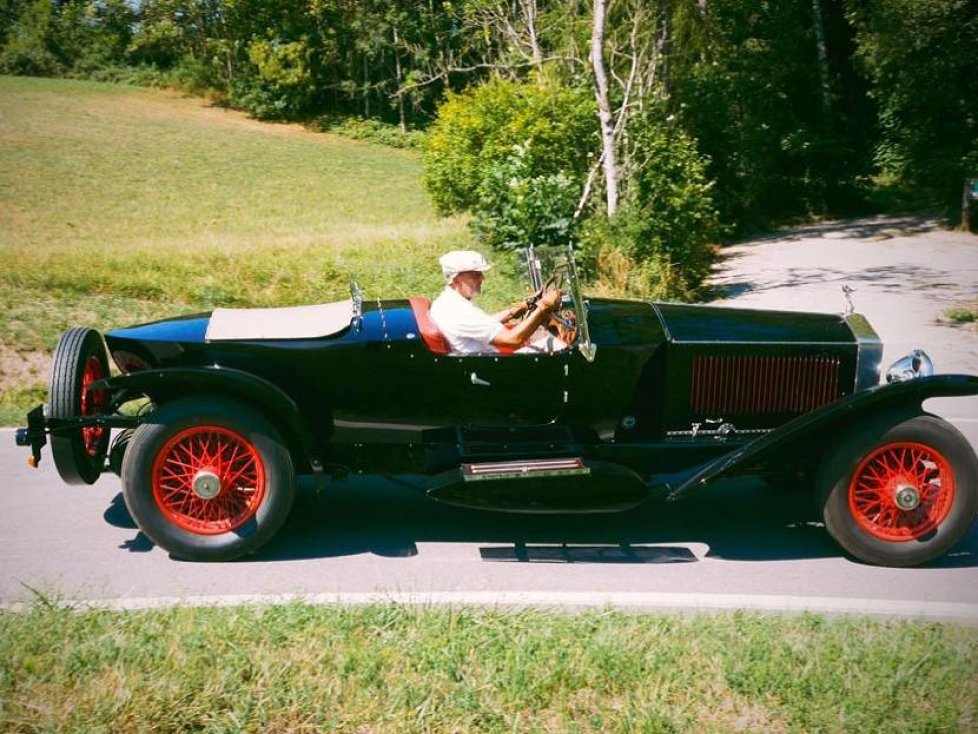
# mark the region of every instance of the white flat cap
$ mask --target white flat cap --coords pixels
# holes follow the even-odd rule
[[[443,273],[449,282],[459,273],[473,271],[485,271],[491,268],[490,264],[480,252],[465,250],[449,251],[438,259]]]

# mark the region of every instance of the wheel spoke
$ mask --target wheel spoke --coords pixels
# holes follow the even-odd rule
[[[222,427],[202,426],[184,430],[170,439],[157,456],[153,472],[153,489],[158,505],[168,519],[182,529],[199,534],[218,534],[238,528],[252,518],[263,500],[265,490],[264,467],[257,449],[238,433]],[[214,496],[199,495],[195,484],[201,476],[206,483],[208,475],[218,478],[219,490]]]
[[[863,459],[852,476],[849,491],[849,505],[851,513],[860,527],[873,536],[886,541],[907,541],[919,538],[933,531],[947,516],[954,499],[954,483],[949,464],[942,454],[932,447],[920,443],[898,442],[881,445]],[[913,489],[920,499],[914,508],[904,509],[896,502],[898,493]]]
[[[88,359],[81,377],[80,392],[80,415],[85,417],[100,415],[108,401],[108,393],[103,390],[91,390],[91,385],[106,376],[101,362],[94,353]],[[107,429],[101,426],[87,426],[80,429],[81,436],[83,445],[87,454],[94,458],[99,454],[99,449]]]

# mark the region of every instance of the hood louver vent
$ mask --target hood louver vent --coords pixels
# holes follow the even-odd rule
[[[839,398],[840,359],[836,357],[815,356],[784,357],[780,356],[717,356],[694,358],[690,400],[690,410],[694,415],[798,414],[816,409]]]

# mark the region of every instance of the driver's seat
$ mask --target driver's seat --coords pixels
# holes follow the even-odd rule
[[[430,351],[437,354],[449,354],[451,350],[447,341],[430,316],[430,300],[424,297],[417,296],[407,299],[415,316],[422,339]]]

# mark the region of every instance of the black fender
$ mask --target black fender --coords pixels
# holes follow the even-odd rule
[[[241,370],[211,366],[202,367],[149,369],[111,377],[96,383],[93,387],[123,392],[127,395],[145,395],[155,402],[163,402],[193,393],[205,393],[212,396],[222,395],[257,408],[279,429],[289,446],[302,452],[303,456],[294,458],[305,460],[317,474],[322,471],[322,458],[313,438],[313,433],[294,400],[280,388],[263,378]]]
[[[878,411],[902,411],[909,414],[922,412],[922,403],[929,398],[973,395],[978,394],[978,376],[950,374],[918,378],[903,382],[881,385],[862,391],[800,416],[720,457],[681,473],[652,479],[654,483],[664,486],[668,492],[667,499],[674,500],[737,467],[749,462],[760,462],[814,435],[847,428],[870,413]]]

